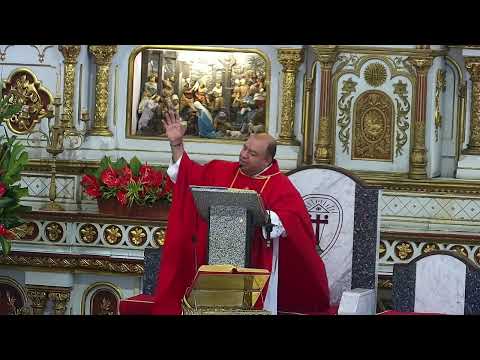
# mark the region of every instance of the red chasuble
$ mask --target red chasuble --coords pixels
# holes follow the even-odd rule
[[[189,185],[218,186],[254,190],[261,194],[266,209],[277,212],[288,236],[279,238],[278,312],[319,313],[327,311],[329,307],[329,294],[328,283],[323,262],[316,252],[314,236],[310,218],[300,195],[288,178],[280,172],[277,161],[260,175],[252,177],[243,174],[239,168],[239,163],[215,160],[203,165],[195,164],[184,151],[174,189],[173,202],[169,214],[165,245],[158,277],[153,314],[181,314],[181,301],[187,289],[192,283],[198,267],[206,262],[208,223],[203,220],[197,212]],[[268,247],[259,226],[256,230],[251,249],[251,267],[271,270],[272,260],[272,246]]]

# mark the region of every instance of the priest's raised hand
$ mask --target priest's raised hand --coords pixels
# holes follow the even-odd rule
[[[182,156],[183,152],[183,139],[186,129],[182,124],[181,119],[178,113],[170,110],[165,113],[165,120],[162,121],[165,127],[167,137],[168,137],[172,151],[172,156],[174,163]]]

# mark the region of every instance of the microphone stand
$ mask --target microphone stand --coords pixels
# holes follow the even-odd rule
[[[273,229],[274,225],[271,222],[271,217],[269,212],[267,210],[267,220],[265,225],[265,228],[267,236],[266,242],[266,246],[269,247],[271,246],[271,233]]]

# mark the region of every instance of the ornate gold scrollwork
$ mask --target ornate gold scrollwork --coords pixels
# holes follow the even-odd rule
[[[393,85],[394,89],[394,94],[398,96],[403,103],[402,105],[398,99],[399,98],[395,98],[397,109],[396,125],[397,129],[396,134],[396,149],[395,153],[397,157],[403,154],[403,146],[407,143],[408,139],[407,130],[409,129],[410,125],[407,120],[408,118],[407,116],[410,111],[411,107],[408,98],[407,83],[403,83],[400,79],[396,84]]]
[[[391,161],[393,158],[393,129],[394,108],[393,103],[389,96],[383,92],[378,90],[370,90],[360,95],[357,99],[354,106],[354,127],[352,151],[352,159],[383,160]]]
[[[406,70],[413,76],[415,76],[415,70],[412,66],[408,61],[408,57],[395,57],[394,56],[393,61],[396,71],[405,69]]]
[[[438,68],[436,76],[435,99],[435,114],[434,118],[435,128],[435,141],[438,142],[439,138],[439,129],[442,125],[442,117],[440,107],[440,96],[441,92],[445,92],[446,88],[446,71]]]
[[[357,82],[353,81],[351,77],[343,82],[342,93],[340,98],[338,102],[339,116],[337,122],[340,128],[338,135],[339,139],[342,144],[343,148],[343,152],[349,154],[350,136],[351,110],[351,104],[354,96],[351,94],[355,93],[356,89]]]
[[[354,54],[339,54],[337,58],[337,64],[334,71],[334,74],[339,72],[345,68],[347,67],[351,67],[353,69],[358,65],[356,64],[360,61],[360,57]]]
[[[24,68],[20,68],[13,72],[5,82],[5,85],[2,91],[2,97],[6,96],[14,102],[29,106],[29,110],[28,117],[21,117],[20,114],[15,115],[10,118],[5,120],[9,129],[16,134],[24,134],[30,132],[41,119],[47,116],[48,106],[53,102],[53,98],[46,88],[42,87],[34,73],[29,70]]]
[[[26,223],[11,229],[12,232],[16,235],[19,240],[30,240],[34,239],[37,235],[39,230],[37,224],[32,222],[27,222],[29,223]]]

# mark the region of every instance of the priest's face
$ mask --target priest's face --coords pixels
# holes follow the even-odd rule
[[[267,154],[267,148],[269,143],[266,139],[261,139],[251,136],[246,142],[243,147],[240,153],[239,159],[240,169],[247,175],[252,176],[258,174],[268,166],[270,165],[271,161],[270,157]]]

